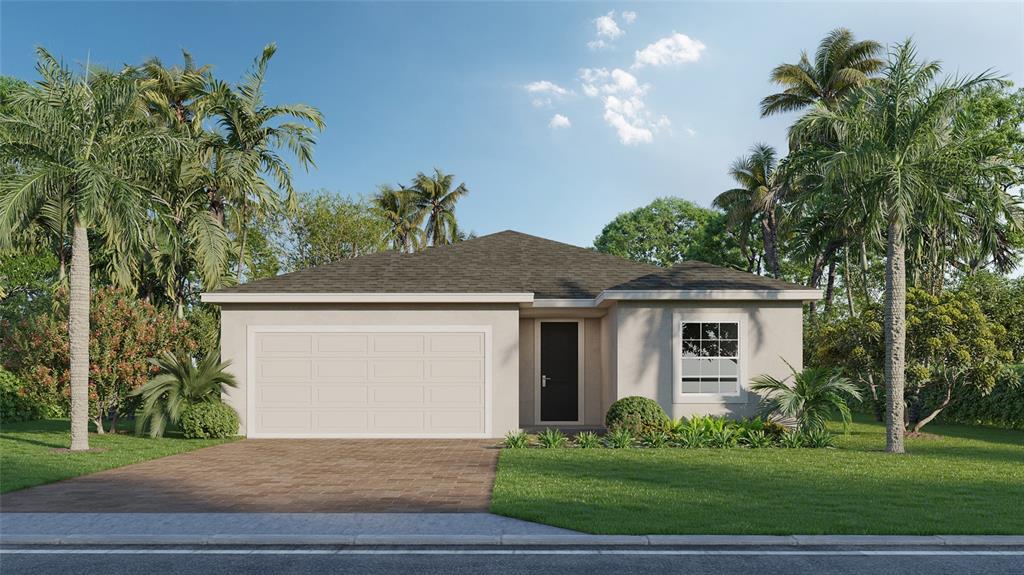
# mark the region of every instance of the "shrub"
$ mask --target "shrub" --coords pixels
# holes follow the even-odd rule
[[[39,419],[44,416],[44,407],[26,395],[21,381],[12,373],[0,366],[0,421],[9,423]]]
[[[766,448],[774,446],[774,439],[766,434],[763,430],[751,429],[745,429],[742,433],[740,439],[741,444],[751,448]]]
[[[785,432],[780,438],[779,445],[784,448],[799,448],[803,447],[804,439],[803,435],[798,431],[794,430]]]
[[[633,446],[635,439],[635,435],[627,428],[621,427],[613,430],[605,436],[605,440],[608,447],[616,449],[628,448]]]
[[[544,448],[560,448],[565,446],[568,442],[568,439],[561,430],[548,428],[537,435],[537,440],[539,445]]]
[[[630,396],[615,401],[608,410],[605,420],[606,427],[612,431],[622,428],[627,429],[634,435],[642,434],[653,429],[665,429],[669,421],[664,411],[657,402],[648,398],[636,396]]]
[[[662,448],[669,445],[670,437],[666,431],[659,429],[651,429],[641,435],[641,441],[646,447],[655,448]]]
[[[194,439],[213,439],[230,437],[236,435],[239,429],[239,419],[237,413],[229,406],[219,401],[204,402],[189,404],[182,410],[178,424],[185,438]]]
[[[590,431],[585,431],[578,433],[574,439],[576,446],[582,449],[597,448],[601,447],[601,440],[597,433]]]
[[[689,448],[703,448],[708,447],[710,439],[708,435],[701,430],[687,429],[678,434],[674,434],[672,443],[678,447]]]
[[[735,447],[738,441],[738,434],[735,428],[731,427],[723,427],[722,429],[710,434],[709,439],[709,446],[717,448],[726,448]]]
[[[763,428],[764,433],[775,441],[779,440],[782,436],[788,432],[787,427],[775,421],[765,421]]]
[[[790,366],[793,379],[793,385],[768,375],[761,375],[753,379],[751,390],[763,393],[765,398],[764,407],[765,412],[797,420],[801,429],[805,431],[823,429],[829,419],[837,412],[846,426],[851,422],[851,415],[847,402],[847,397],[851,397],[859,401],[861,397],[859,390],[850,380],[839,375],[835,370],[823,368],[806,368],[798,372]]]
[[[230,362],[220,362],[216,356],[208,356],[195,364],[190,356],[167,353],[160,358],[151,360],[159,372],[149,383],[133,392],[133,395],[142,397],[143,404],[141,415],[136,421],[136,433],[141,434],[148,426],[150,437],[161,436],[168,423],[177,423],[184,408],[194,404],[219,401],[222,388],[226,386],[235,387],[237,383],[233,375],[225,371]]]
[[[506,435],[503,442],[503,447],[511,449],[520,449],[528,447],[530,443],[529,435],[525,432],[521,431],[516,432],[510,431]]]
[[[810,448],[834,448],[834,437],[831,433],[824,429],[814,429],[801,432],[802,446]]]

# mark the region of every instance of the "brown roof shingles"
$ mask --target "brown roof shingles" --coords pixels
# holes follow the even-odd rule
[[[808,289],[801,286],[700,262],[684,262],[668,269],[635,262],[611,255],[513,231],[504,231],[449,246],[432,247],[413,254],[386,252],[362,256],[219,290],[224,293],[533,293],[536,299],[577,299],[594,298],[603,290],[743,289],[777,290]]]

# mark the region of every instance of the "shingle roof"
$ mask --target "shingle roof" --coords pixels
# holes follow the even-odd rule
[[[392,252],[371,254],[222,289],[219,293],[533,293],[536,299],[594,299],[602,290],[738,289],[785,290],[805,287],[700,262],[685,262],[668,269],[635,262],[611,255],[513,231],[504,231],[448,246],[432,247],[412,254]]]

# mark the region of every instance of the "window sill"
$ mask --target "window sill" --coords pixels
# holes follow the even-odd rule
[[[673,399],[673,405],[702,404],[719,404],[724,403],[728,404],[747,403],[747,399],[746,394],[732,395],[710,394],[693,394],[684,396],[675,396]]]

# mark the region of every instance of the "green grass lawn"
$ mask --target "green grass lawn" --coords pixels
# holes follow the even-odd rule
[[[959,426],[929,426],[925,431],[942,437],[909,439],[907,456],[884,454],[884,426],[860,419],[837,441],[838,449],[752,449],[502,450],[491,507],[494,513],[592,533],[613,534],[1024,534],[1024,432]]]
[[[4,423],[0,429],[0,493],[60,480],[210,446],[233,440],[191,440],[182,438],[175,432],[170,432],[164,438],[154,439],[125,434],[90,435],[90,447],[105,450],[101,452],[70,453],[57,451],[58,448],[66,448],[70,443],[69,421],[63,420],[44,420],[18,423]]]

